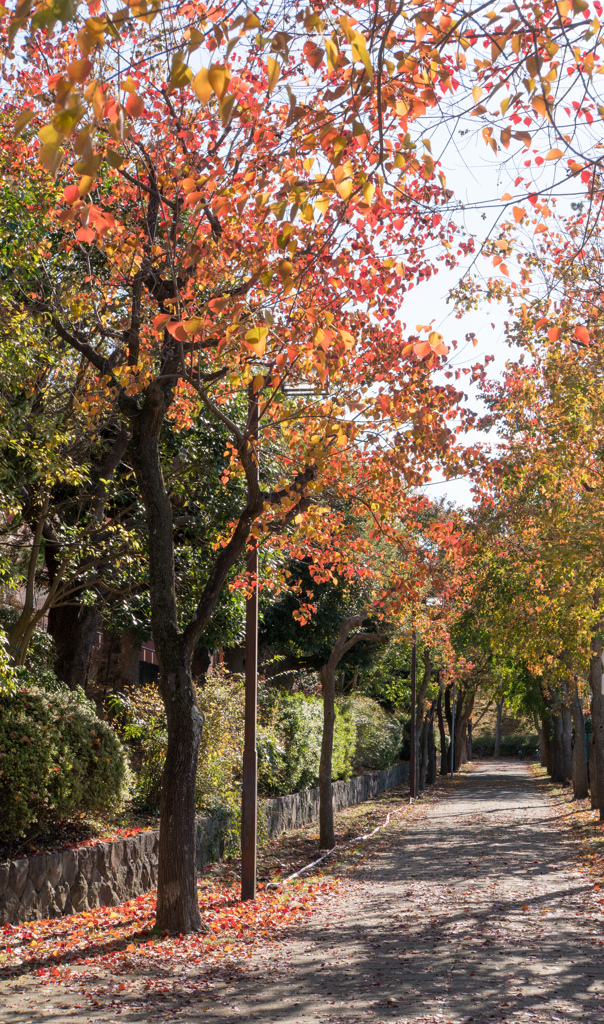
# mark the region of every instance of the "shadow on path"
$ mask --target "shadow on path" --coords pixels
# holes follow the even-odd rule
[[[117,1008],[109,978],[105,1001],[97,995],[96,1020],[138,1022],[170,1018],[176,1024],[202,1019],[211,1024],[258,1020],[271,1024],[357,1024],[362,1021],[409,1024],[561,1022],[604,1024],[604,934],[599,896],[576,867],[573,844],[552,817],[551,806],[526,767],[519,762],[480,762],[472,772],[461,776],[449,794],[430,806],[417,805],[410,818],[397,822],[365,846],[366,858],[320,918],[312,917],[279,948],[268,949],[217,981],[214,987],[202,986],[202,967],[162,979],[133,977]],[[25,1024],[35,1020],[89,1020],[91,1016],[63,993],[46,989],[50,1002],[32,1017],[24,1004],[0,1011],[0,1023]],[[24,1000],[28,982],[22,982]]]

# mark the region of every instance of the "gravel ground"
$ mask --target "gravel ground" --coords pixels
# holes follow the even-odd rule
[[[100,973],[80,986],[41,985],[39,979],[26,976],[3,982],[0,1024],[31,1024],[34,1020],[69,1021],[135,1022],[169,1020],[175,1024],[262,1021],[268,1024],[387,1024],[466,1024],[568,1022],[604,1024],[604,927],[600,895],[578,865],[577,849],[563,823],[553,817],[550,799],[523,764],[508,761],[479,763],[442,796],[422,802],[367,843],[356,868],[345,868],[341,890],[327,897],[323,910],[277,947],[261,949],[243,964],[204,976],[203,967],[168,972],[160,981],[140,974],[121,981],[117,999],[117,980]]]

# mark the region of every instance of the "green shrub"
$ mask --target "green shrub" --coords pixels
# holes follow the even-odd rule
[[[239,803],[238,784],[240,779],[243,747],[244,693],[241,679],[221,669],[213,672],[198,691],[198,702],[204,721],[199,753],[196,786],[196,802],[198,811],[210,811],[225,806],[234,807]],[[110,700],[111,708],[117,713],[124,737],[131,746],[135,770],[135,790],[137,803],[149,811],[159,810],[162,777],[167,747],[167,732],[165,711],[157,686],[150,684]]]
[[[539,745],[539,738],[536,734],[517,734],[501,737],[500,755],[516,757],[521,750],[523,757],[533,757]],[[473,751],[476,756],[480,748],[484,748],[484,756],[494,756],[495,738],[492,734],[485,734],[473,738]]]
[[[278,796],[318,785],[323,723],[323,703],[320,697],[274,690],[266,690],[260,693],[260,717],[258,754],[259,791],[264,795]],[[351,777],[355,745],[355,727],[348,700],[336,705],[332,769],[332,780],[345,779]]]
[[[354,758],[354,767],[358,769],[362,768],[381,769],[389,767],[399,759],[403,737],[404,724],[398,717],[387,714],[373,699],[359,695],[354,695],[349,698],[350,710],[356,726],[356,748]]]
[[[14,689],[0,688],[0,835],[9,840],[27,835],[34,825],[45,825],[85,813],[119,809],[128,795],[130,775],[123,749],[113,729],[97,717],[94,707],[81,692],[74,693],[55,680],[53,692],[24,681],[20,670]]]

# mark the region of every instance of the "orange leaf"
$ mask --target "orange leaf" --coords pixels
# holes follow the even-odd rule
[[[181,342],[187,340],[187,334],[182,323],[183,322],[172,322],[167,324],[167,329],[170,334],[177,340]]]
[[[514,218],[516,222],[520,222],[525,215],[525,210],[521,207],[513,206],[513,212]]]
[[[67,203],[71,203],[75,202],[80,196],[78,186],[74,185],[71,185],[66,187],[63,191],[63,197]]]
[[[135,952],[136,948],[134,944],[131,943],[127,945],[126,950],[128,952]]]
[[[431,354],[432,354],[432,349],[429,342],[421,342],[414,345],[413,350],[416,356],[420,359],[422,359]]]
[[[145,106],[143,100],[138,96],[134,94],[130,94],[127,99],[125,106],[127,111],[131,117],[139,117],[145,112]]]
[[[580,325],[575,328],[574,335],[575,338],[581,345],[588,346],[590,342],[590,335],[587,329],[583,326]]]
[[[559,159],[564,156],[563,151],[558,148],[552,148],[546,155],[545,160],[555,160]]]
[[[550,327],[547,332],[548,338],[550,342],[554,343],[558,341],[562,335],[562,328]]]

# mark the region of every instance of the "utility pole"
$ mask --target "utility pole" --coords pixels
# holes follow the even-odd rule
[[[256,899],[257,799],[257,749],[256,742],[257,708],[258,630],[258,578],[259,564],[257,539],[252,537],[248,548],[246,566],[248,586],[252,583],[252,589],[246,601],[246,654],[245,677],[245,710],[241,830],[241,901]],[[258,397],[249,386],[249,432],[256,462],[255,473],[259,478],[258,429]],[[251,498],[249,483],[247,495]]]
[[[455,699],[456,697],[455,680],[453,680],[452,699],[452,719],[451,742],[451,778],[453,778],[454,772],[455,742]]]
[[[411,661],[411,716],[410,739],[411,750],[410,763],[410,796],[413,800],[417,795],[417,771],[416,748],[416,634],[415,625],[413,625],[412,634]]]

